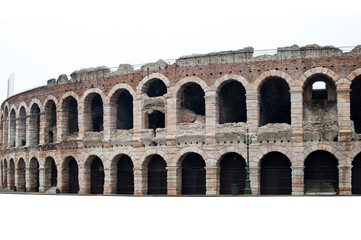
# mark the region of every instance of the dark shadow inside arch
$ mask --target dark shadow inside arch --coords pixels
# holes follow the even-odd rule
[[[197,194],[202,195],[206,194],[206,177],[205,162],[202,157],[198,154],[194,153],[189,153],[184,159],[182,163],[182,195],[192,195]]]
[[[134,194],[134,174],[133,169],[134,167],[132,161],[130,157],[126,155],[123,155],[119,160],[117,164],[117,194]]]
[[[245,122],[247,121],[246,112],[246,97],[245,93],[246,93],[244,86],[240,83],[236,81],[232,81],[225,84],[221,89],[219,93],[219,124],[228,123]]]
[[[15,147],[16,135],[16,122],[17,122],[16,118],[16,114],[14,108],[10,113],[10,137],[9,146],[11,147]]]
[[[200,116],[204,116],[205,114],[205,94],[201,86],[195,83],[191,83],[187,85],[186,86],[183,91],[181,97],[181,106],[182,110],[181,117],[181,122],[194,122],[197,117],[197,115]]]
[[[352,194],[361,194],[361,154],[359,153],[354,159],[352,163],[352,178],[351,182],[352,188]]]
[[[133,98],[131,94],[127,91],[123,89],[120,94],[117,101],[117,129],[123,129],[128,130],[133,128]]]
[[[167,88],[163,81],[159,79],[154,79],[150,80],[149,86],[147,90],[147,94],[149,97],[153,97],[162,96],[167,93]]]
[[[94,132],[99,132],[103,131],[103,102],[101,96],[98,94],[96,94],[93,98],[91,102],[91,111],[92,127]]]
[[[76,133],[79,131],[78,120],[78,105],[77,101],[74,97],[68,96],[64,101],[63,112],[67,127],[66,125],[66,128],[68,133]]]
[[[355,132],[359,134],[361,133],[361,110],[360,112],[361,106],[361,76],[359,76],[353,80],[351,86],[350,85],[351,90],[350,95],[351,115],[351,120],[353,121],[354,125]]]
[[[165,114],[157,110],[148,115],[148,128],[151,129],[156,130],[158,128],[165,128]]]
[[[304,179],[305,191],[306,194],[338,194],[338,161],[330,152],[319,150],[312,153],[306,158],[305,163]]]
[[[161,156],[157,155],[156,155],[151,158],[151,159],[148,165],[148,194],[167,194],[167,172],[166,167],[167,165],[165,161]]]
[[[36,158],[32,158],[30,161],[30,166],[29,173],[30,177],[29,188],[27,191],[32,192],[39,192],[40,183],[39,178],[40,173],[39,168],[39,163],[37,159]]]
[[[284,79],[277,77],[271,77],[263,81],[260,90],[260,127],[269,123],[284,123],[291,124],[291,110],[290,93],[290,89],[287,83]]]
[[[23,106],[20,108],[19,117],[19,128],[18,126],[19,132],[19,138],[18,136],[19,142],[19,146],[25,146],[26,144],[26,112],[24,107]]]
[[[103,194],[104,188],[104,167],[102,162],[100,158],[99,157],[95,157],[92,162],[91,167],[91,194]]]
[[[292,192],[292,184],[291,167],[291,163],[287,156],[281,153],[277,152],[271,152],[265,156],[262,160],[261,165],[261,187],[260,194],[285,195],[290,195]]]
[[[20,159],[19,159],[17,171],[18,179],[17,187],[18,191],[23,191],[25,188],[25,162],[22,158]]]
[[[243,157],[236,153],[229,153],[223,157],[220,164],[220,194],[232,194],[232,184],[238,184],[238,190],[239,194],[243,194],[245,189],[246,181],[245,183],[246,177],[246,165],[245,161]]]
[[[55,101],[49,100],[45,106],[45,131],[44,129],[45,134],[48,134],[45,137],[45,143],[53,143],[55,138],[57,129],[56,127],[57,121],[56,110],[56,106],[54,102]]]
[[[37,106],[39,105],[34,104],[31,109],[30,125],[31,129],[31,136],[30,134],[31,141],[30,145],[38,145],[40,141],[40,108]]]
[[[68,177],[69,185],[69,193],[78,193],[79,189],[78,173],[79,175],[78,165],[75,159],[74,158],[71,158],[70,162],[69,160],[69,179]]]

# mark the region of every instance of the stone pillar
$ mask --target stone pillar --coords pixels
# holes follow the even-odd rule
[[[292,180],[292,195],[304,195],[304,166],[293,166],[292,168],[291,166]]]
[[[303,142],[303,94],[302,90],[303,89],[299,90],[290,91],[291,101],[291,136],[292,142],[299,142],[297,143]]]
[[[3,143],[3,149],[6,149],[8,146],[8,121],[5,119],[3,123],[3,137],[2,135]]]
[[[46,132],[45,134],[46,118],[44,111],[43,113],[40,113],[40,123],[39,140],[39,145],[43,145],[45,142],[45,136]]]
[[[338,141],[344,142],[345,141],[351,141],[351,134],[350,105],[350,90],[348,85],[343,86],[339,85],[337,91],[336,89],[337,95],[337,109],[338,119],[339,137]]]
[[[351,195],[352,193],[352,187],[351,183],[352,173],[352,166],[340,165],[339,167],[338,165],[339,173],[339,195]]]
[[[7,170],[8,170],[7,176],[8,180],[7,188],[10,190],[13,190],[15,185],[15,169],[10,165],[11,161],[9,161],[9,165]]]
[[[113,118],[112,117],[112,113],[111,115],[112,108],[111,104],[103,104],[103,111],[104,115],[103,116],[104,120],[103,127],[104,128],[103,139],[104,141],[109,142],[111,136],[111,132],[115,130],[116,128],[113,127],[113,122],[117,120]],[[116,115],[115,116],[116,118]]]
[[[31,116],[26,116],[26,127],[27,125],[26,130],[26,146],[29,146],[31,142],[32,129],[31,122]]]
[[[260,168],[258,167],[250,167],[250,177],[251,185],[252,195],[260,195]]]
[[[91,186],[91,180],[90,178],[91,170],[90,168],[86,168],[83,166],[81,167],[79,167],[79,175],[78,179],[79,183],[79,194],[90,194]]]
[[[259,119],[259,94],[256,92],[250,92],[246,94],[247,122],[249,124],[250,130],[249,128],[249,133],[255,133],[258,131]]]
[[[61,193],[68,193],[69,191],[69,169],[67,168],[63,168],[63,166],[64,165],[60,164],[58,165],[57,166],[58,171],[57,180],[57,187]]]
[[[217,99],[217,95],[215,91],[209,91],[205,92],[206,122],[206,133],[205,138],[206,144],[214,144],[216,141],[216,131],[217,121],[216,117],[217,117],[216,109]]]
[[[105,176],[104,183],[104,194],[116,194],[117,192],[117,170],[115,169],[109,168],[105,168],[104,171]]]
[[[140,147],[142,146],[142,142],[141,140],[142,136],[141,132],[142,128],[142,120],[143,122],[142,116],[141,105],[142,99],[138,96],[134,102],[133,103],[133,143],[133,147]]]
[[[134,195],[146,195],[147,193],[147,185],[148,169],[143,169],[135,168],[134,171]]]
[[[40,165],[39,168],[39,184],[40,184],[39,188],[39,192],[43,193],[44,192],[46,191],[48,187],[46,183],[46,178],[47,178],[46,174],[46,170],[45,167]]]
[[[63,135],[65,135],[67,131],[67,127],[66,120],[64,114],[65,114],[62,110],[58,110],[57,113],[57,127],[56,125],[57,131],[57,138],[53,141],[59,142],[63,141],[62,140]]]
[[[220,167],[205,167],[206,171],[206,186],[207,192],[206,190],[206,195],[219,195],[220,193]]]
[[[176,130],[177,120],[177,98],[167,98],[167,124],[166,122],[167,132],[166,141],[168,146],[172,145],[172,146],[176,144],[176,136],[177,128]]]
[[[85,111],[84,102],[80,102],[78,106],[78,121],[79,133],[78,133],[80,138],[83,139],[85,134],[86,128],[85,116],[86,112]]]
[[[182,167],[172,166],[168,166],[167,168],[166,166],[167,172],[167,191],[168,195],[181,195],[181,179]]]

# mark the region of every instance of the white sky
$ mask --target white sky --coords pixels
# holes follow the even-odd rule
[[[116,67],[122,63],[137,64],[156,61],[160,59],[171,59],[194,53],[206,53],[214,51],[235,50],[250,46],[257,50],[270,49],[296,44],[300,46],[315,43],[320,45],[351,46],[361,44],[361,33],[360,29],[361,17],[360,4],[353,0],[319,2],[306,0],[295,3],[283,0],[263,1],[210,1],[183,0],[179,1],[163,1],[159,0],[145,1],[136,0],[128,1],[111,1],[107,0],[97,1],[41,1],[37,0],[27,1],[6,1],[0,0],[0,103],[6,99],[7,80],[10,74],[15,72],[15,93],[46,84],[48,79],[55,78],[64,73],[70,75],[73,71],[81,68],[101,66]]]

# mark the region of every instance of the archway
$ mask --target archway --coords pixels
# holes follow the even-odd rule
[[[291,167],[291,163],[287,156],[281,153],[277,152],[271,152],[266,155],[262,160],[261,165],[261,191],[260,189],[261,194],[286,195],[292,193],[292,184]]]
[[[48,188],[57,186],[57,169],[54,158],[48,157],[45,161],[44,171],[45,175],[45,181],[44,190],[46,191]]]
[[[158,79],[152,79],[146,84],[149,85],[148,90],[147,88],[146,92],[149,98],[150,97],[155,97],[162,96],[167,93],[167,88],[165,84],[162,80]]]
[[[67,133],[75,133],[79,131],[78,120],[78,105],[77,101],[74,97],[70,96],[66,98],[65,98],[63,102],[63,120],[65,124],[65,126],[62,126],[65,128]]]
[[[19,133],[18,138],[18,146],[25,146],[26,144],[26,111],[24,106],[23,105],[20,109],[19,116],[19,124],[18,129]]]
[[[185,195],[199,194],[204,195],[206,192],[206,177],[205,162],[202,157],[198,154],[194,153],[189,153],[184,159],[182,163],[182,194]]]
[[[361,153],[359,153],[354,159],[352,163],[352,178],[351,182],[352,188],[352,194],[361,194]]]
[[[15,164],[13,159],[10,159],[9,163],[8,176],[8,189],[9,189],[13,190],[15,185]]]
[[[45,108],[45,127],[44,131],[45,135],[44,137],[45,139],[45,143],[51,143],[55,142],[56,136],[57,127],[56,129],[57,119],[57,115],[56,111],[57,111],[55,103],[53,100],[50,100],[46,103]]]
[[[167,165],[165,161],[162,157],[158,155],[154,155],[150,160],[148,166],[148,194],[167,194],[167,172],[166,167]]]
[[[351,89],[350,96],[351,117],[352,122],[353,120],[355,132],[359,134],[361,133],[361,111],[359,110],[361,107],[361,76],[358,76],[353,80],[351,85],[350,88]]]
[[[39,163],[38,161],[35,157],[30,160],[29,169],[29,187],[28,191],[31,192],[39,192],[40,183],[39,180]]]
[[[306,158],[305,163],[305,172],[304,176],[305,194],[338,194],[338,162],[336,158],[330,153],[322,150],[317,151],[313,152]]]
[[[219,91],[219,124],[227,123],[247,122],[246,111],[246,92],[244,86],[240,82],[236,81],[230,81],[225,84]]]
[[[119,96],[117,100],[117,107],[116,124],[116,128],[119,129],[123,129],[128,130],[133,128],[133,98],[129,91],[123,89],[119,92]]]
[[[100,158],[99,157],[95,157],[92,162],[91,165],[91,194],[103,194],[104,186],[104,167],[102,162]]]
[[[260,127],[269,123],[284,123],[291,124],[291,110],[290,93],[290,89],[287,82],[283,79],[278,77],[270,77],[265,79],[260,88]]]
[[[38,145],[40,140],[40,109],[38,105],[37,104],[33,104],[31,108],[30,125],[30,145]]]
[[[199,117],[204,117],[205,115],[205,93],[201,87],[201,86],[196,83],[189,83],[181,87],[180,92],[180,119],[179,119],[181,123],[188,123],[193,122]]]
[[[130,157],[126,155],[122,155],[118,161],[117,166],[117,194],[134,194],[134,176],[133,167],[134,169],[133,163]]]
[[[236,153],[228,153],[221,159],[220,166],[220,194],[232,194],[232,184],[237,184],[238,186],[239,194],[243,194],[245,189],[246,181],[245,183],[246,177],[246,163],[243,157]]]
[[[16,139],[16,114],[14,109],[12,109],[10,113],[10,133],[9,138],[10,136],[9,143],[9,147],[15,147]]]
[[[17,186],[18,190],[22,190],[21,191],[25,189],[25,162],[23,158],[20,158],[18,162],[17,173],[16,172],[17,178]]]
[[[8,182],[8,170],[7,161],[5,158],[4,162],[3,175],[3,188],[7,188]]]

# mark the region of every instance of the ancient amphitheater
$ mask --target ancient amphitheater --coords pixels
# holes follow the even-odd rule
[[[244,141],[248,128],[253,141],[249,146],[249,167],[252,195],[281,194],[304,195],[315,194],[346,195],[361,194],[361,46],[354,47],[350,52],[330,46],[309,45],[302,47],[295,46],[279,48],[270,55],[254,51],[251,47],[240,50],[184,56],[170,62],[162,61],[136,66],[122,63],[116,71],[105,67],[76,70],[70,76],[61,75],[57,79],[49,79],[47,85],[12,96],[1,105],[0,145],[1,175],[0,187],[18,191],[55,193],[108,194],[220,195],[232,193],[232,184],[237,184],[240,195],[245,191],[247,170],[247,147]]]

